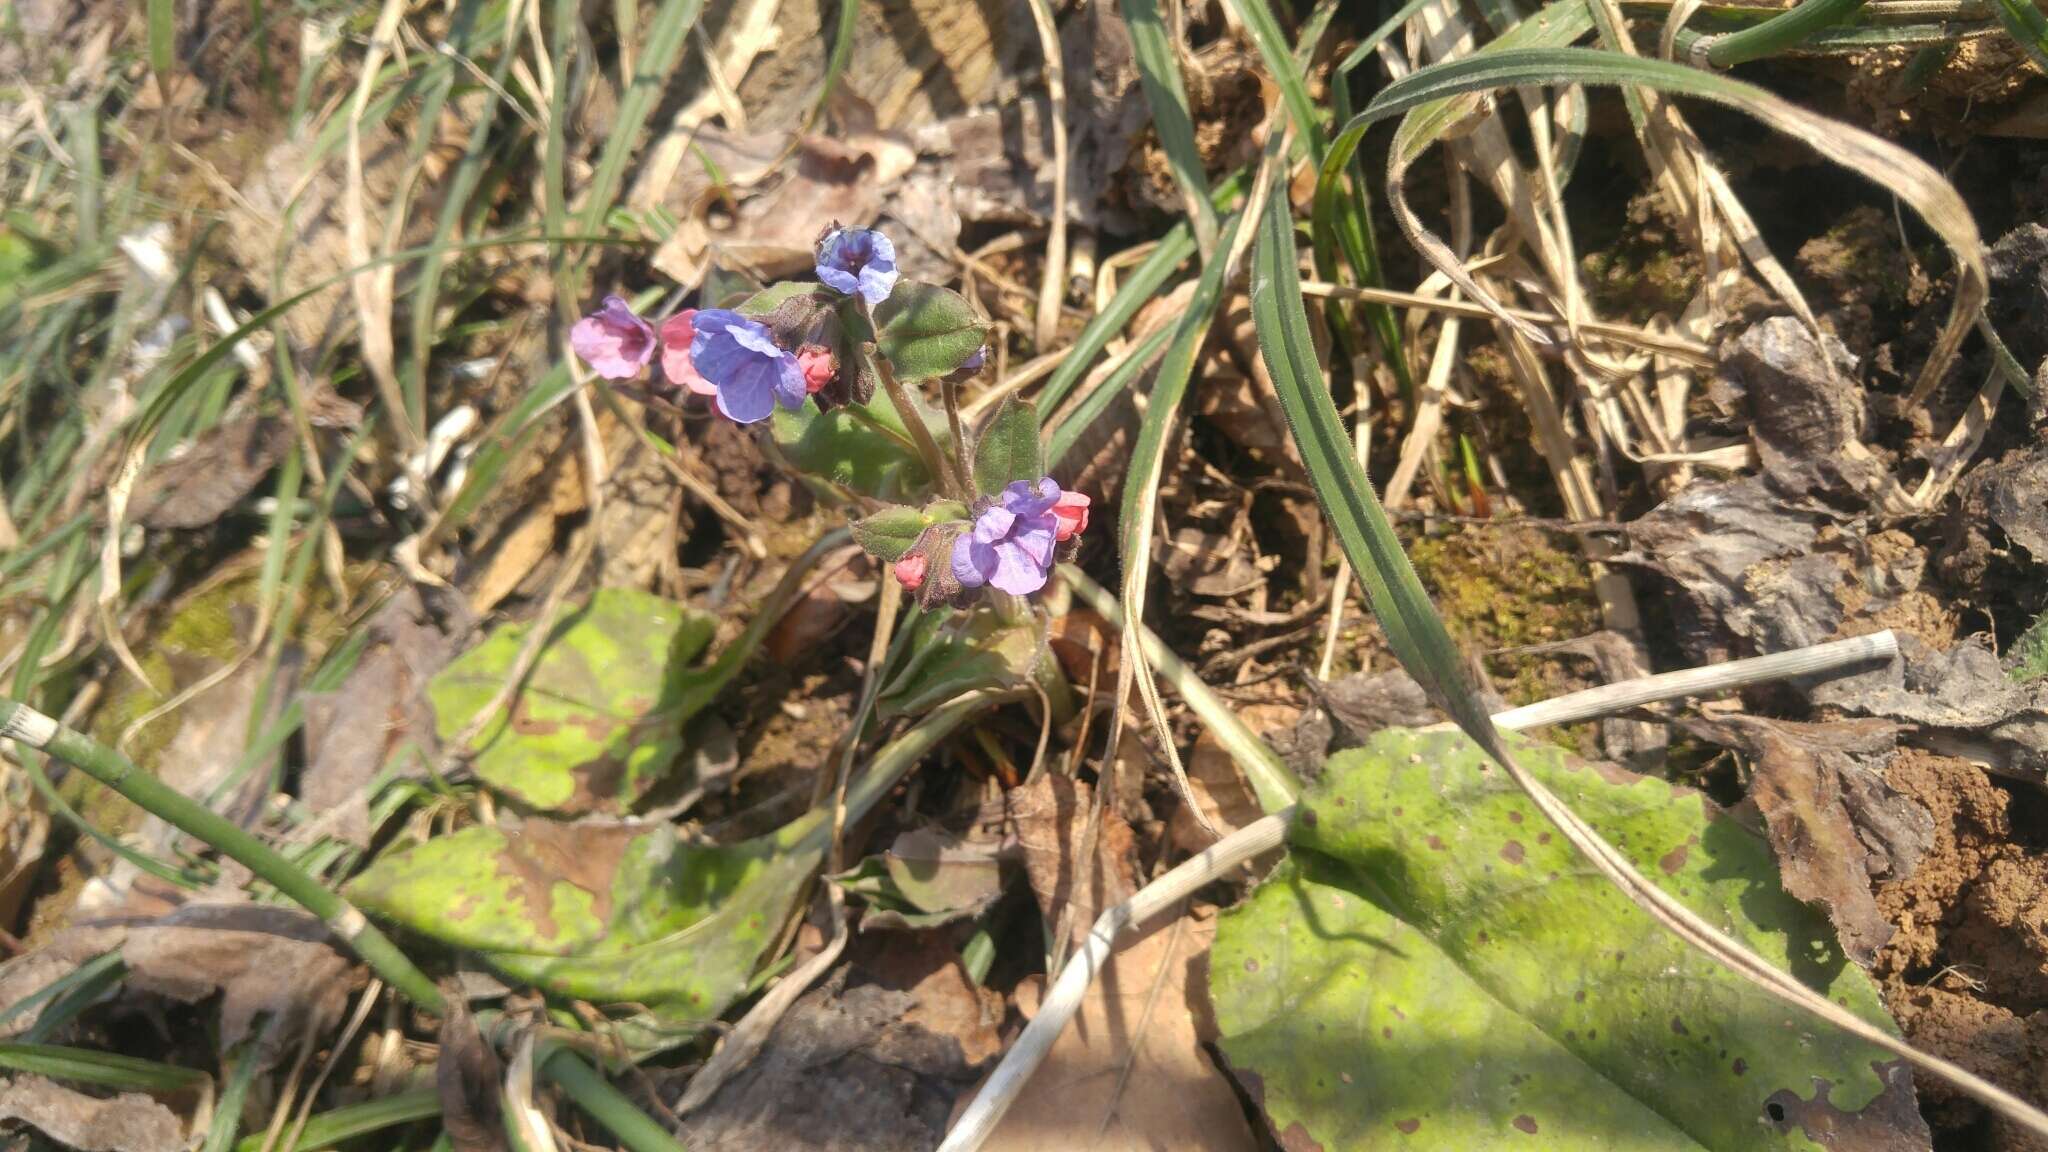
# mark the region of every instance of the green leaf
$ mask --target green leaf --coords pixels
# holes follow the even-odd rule
[[[383,856],[348,885],[348,895],[367,911],[453,947],[476,952],[496,970],[557,996],[603,1003],[641,1002],[668,1020],[711,1020],[745,991],[762,956],[779,938],[788,915],[824,848],[815,814],[771,835],[717,847],[682,842],[671,825],[567,823],[531,819],[517,832],[477,825]]]
[[[872,856],[839,878],[842,888],[867,900],[869,909],[862,919],[862,930],[883,927],[930,928],[981,914],[1001,897],[1004,887],[1000,855],[986,846],[976,847],[925,828],[899,835],[886,853]]]
[[[682,673],[709,642],[716,628],[716,619],[636,589],[602,589],[585,605],[560,619],[514,698],[468,747],[479,779],[528,808],[572,812],[619,812],[629,809],[670,767],[682,747],[682,727],[692,711],[681,698]],[[503,686],[531,626],[514,623],[500,628],[433,678],[427,689],[442,741],[453,741]]]
[[[870,405],[848,405],[826,412],[809,403],[794,413],[778,406],[771,419],[771,435],[785,457],[798,469],[859,494],[889,501],[926,484],[925,472],[911,446],[899,417],[882,396]]]
[[[754,293],[733,310],[751,317],[767,316],[786,301],[799,297],[818,294],[823,291],[822,285],[814,281],[780,281]]]
[[[969,509],[955,501],[936,501],[921,509],[904,506],[894,506],[854,522],[851,528],[853,539],[865,551],[887,564],[899,559],[912,547],[927,528],[942,521],[964,519]]]
[[[1015,624],[1005,624],[992,613],[975,613],[964,618],[953,612],[931,612],[920,615],[914,625],[911,662],[884,688],[878,699],[878,718],[918,714],[940,703],[974,690],[1012,688],[1027,682],[1046,648],[1046,622],[1039,613]]]
[[[944,376],[959,370],[987,341],[988,324],[963,296],[943,287],[912,281],[901,281],[875,311],[879,347],[900,380],[907,383]]]
[[[496,970],[554,996],[605,1005],[637,1002],[649,1011],[630,1031],[633,1043],[653,1048],[680,1042],[717,1017],[751,986],[756,972],[772,951],[830,842],[832,825],[820,808],[767,835],[719,847],[683,841],[672,824],[566,823],[534,818],[517,828],[474,826],[386,853],[349,883],[344,892],[366,912],[451,947],[474,952]],[[996,701],[988,696],[949,701],[878,751],[846,796],[847,820],[858,822],[934,747]]]
[[[1242,906],[1223,916],[1211,961],[1211,988],[1225,1055],[1289,1146],[1353,1149],[1805,1149],[1819,1146],[1803,1133],[1858,1131],[1855,1147],[1927,1146],[1904,1066],[1886,1053],[1801,1016],[1664,930],[1586,863],[1472,741],[1450,731],[1387,730],[1363,748],[1333,756],[1293,827],[1290,860]],[[1554,746],[1516,739],[1515,754],[1663,888],[1763,956],[1868,1020],[1889,1026],[1875,985],[1840,952],[1824,916],[1782,892],[1767,845],[1688,789],[1575,761]]]
[[[1035,482],[1047,474],[1040,442],[1040,428],[1036,408],[1029,402],[1010,396],[1003,401],[980,433],[974,447],[972,464],[976,489],[980,496],[995,497],[1012,481]]]

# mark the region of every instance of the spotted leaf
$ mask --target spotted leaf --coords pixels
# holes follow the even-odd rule
[[[1212,958],[1211,985],[1225,1055],[1288,1149],[1715,1149],[1915,1149],[1929,1146],[1906,1068],[1887,1053],[1834,1031],[1744,983],[1658,926],[1579,856],[1511,781],[1462,733],[1383,730],[1366,747],[1333,756],[1295,824],[1289,861],[1223,921]],[[1572,760],[1555,747],[1517,740],[1516,756],[1651,878],[1718,927],[1861,1016],[1890,1027],[1874,984],[1842,953],[1824,916],[1782,892],[1768,847],[1693,791]]]

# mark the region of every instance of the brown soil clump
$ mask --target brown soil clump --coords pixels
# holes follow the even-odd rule
[[[2007,793],[1970,762],[1907,747],[1896,756],[1887,770],[1888,783],[1926,807],[1935,819],[1935,841],[1911,876],[1879,887],[1878,906],[1899,931],[1878,954],[1873,973],[1882,981],[1888,1005],[1910,1042],[1946,1058],[2038,1104],[2048,1101],[2048,922],[2048,855],[2013,842]],[[2005,1152],[2048,1152],[2048,1145],[1985,1115],[1983,1108],[1929,1076],[1916,1081],[1931,1122],[1941,1131],[1985,1133],[1983,1146]]]

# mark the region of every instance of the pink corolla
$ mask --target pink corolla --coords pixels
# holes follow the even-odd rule
[[[614,380],[635,378],[652,358],[657,344],[654,328],[631,309],[623,298],[613,295],[606,297],[600,309],[583,317],[572,326],[569,338],[572,349],[601,377]]]

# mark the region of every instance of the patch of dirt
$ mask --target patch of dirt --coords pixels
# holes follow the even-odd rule
[[[2038,1104],[2048,1100],[2048,910],[2048,854],[2013,840],[2012,797],[1977,766],[1960,759],[1906,747],[1890,762],[1886,775],[1891,786],[1922,804],[1934,816],[1934,842],[1910,876],[1878,887],[1878,907],[1898,931],[1877,955],[1872,973],[1881,980],[1887,1003],[1908,1039]],[[1984,1114],[1981,1107],[1930,1077],[1916,1079],[1925,1108],[1938,1129],[1981,1131],[1979,1147],[2025,1152],[2045,1147]]]

